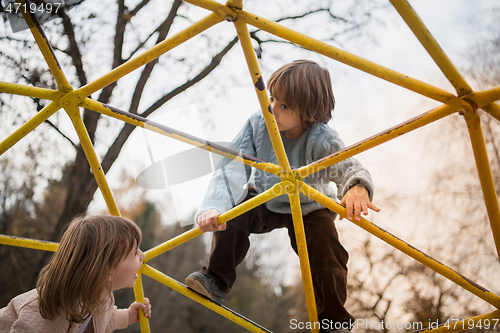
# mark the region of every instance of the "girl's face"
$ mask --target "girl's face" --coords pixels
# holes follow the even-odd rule
[[[141,268],[142,262],[146,256],[138,247],[136,243],[130,252],[125,258],[121,260],[113,270],[110,276],[113,291],[128,287],[133,287],[138,276],[137,271]]]
[[[282,132],[285,137],[292,140],[298,138],[304,131],[300,118],[298,110],[294,110],[288,107],[284,102],[279,100],[275,97],[271,95],[270,100],[271,107],[276,120],[279,131]]]

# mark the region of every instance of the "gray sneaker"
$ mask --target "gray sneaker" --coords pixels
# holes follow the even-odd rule
[[[219,304],[222,304],[222,302],[227,295],[227,293],[223,292],[220,288],[216,280],[212,277],[202,272],[198,271],[190,274],[185,280],[185,284],[191,289],[208,298]]]

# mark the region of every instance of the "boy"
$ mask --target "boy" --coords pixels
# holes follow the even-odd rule
[[[295,236],[288,196],[284,195],[273,199],[219,226],[217,216],[231,209],[235,202],[228,190],[227,179],[241,187],[250,179],[250,167],[246,166],[244,172],[238,171],[236,162],[230,164],[226,162],[213,176],[203,203],[195,218],[201,231],[220,231],[214,233],[213,243],[208,266],[203,267],[202,271],[190,274],[184,283],[189,287],[220,304],[230,290],[236,278],[236,266],[242,262],[250,246],[248,238],[251,233],[263,233],[284,227],[288,228],[292,247],[297,252]],[[329,72],[312,61],[300,60],[283,66],[272,74],[268,82],[271,106],[291,167],[295,169],[308,164],[342,149],[344,145],[336,132],[327,125],[335,104]],[[311,199],[301,195],[301,205],[319,320],[343,325],[345,329],[354,318],[344,308],[347,289],[346,281],[348,254],[339,241],[334,222],[336,214]],[[373,186],[370,175],[355,158],[350,158],[305,178],[304,181],[333,199],[336,191],[330,186],[330,180],[337,184],[338,197],[347,209],[347,218],[351,220],[353,216],[359,221],[361,213],[368,214],[368,208],[379,212],[378,207],[372,204]],[[242,152],[272,163],[277,162],[262,114],[258,112],[252,115],[233,143]],[[247,200],[268,189],[280,181],[279,177],[257,170],[254,174],[254,184],[248,186]]]

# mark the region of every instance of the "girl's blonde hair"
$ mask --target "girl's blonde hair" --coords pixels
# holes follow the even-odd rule
[[[53,320],[61,313],[66,313],[68,321],[81,323],[98,308],[102,301],[101,297],[106,294],[111,295],[111,286],[109,282],[109,276],[118,263],[130,253],[135,245],[139,246],[142,239],[141,231],[135,223],[126,218],[114,216],[92,216],[90,217],[77,217],[69,225],[68,229],[64,233],[58,248],[48,265],[42,269],[37,282],[37,289],[39,297],[40,313],[43,318]]]
[[[335,103],[329,71],[321,67],[315,62],[307,60],[296,60],[294,62],[284,65],[271,75],[268,81],[268,88],[271,95],[286,103],[289,108],[297,110],[300,116],[302,126],[306,129],[314,125],[318,122],[327,123],[331,118]]]

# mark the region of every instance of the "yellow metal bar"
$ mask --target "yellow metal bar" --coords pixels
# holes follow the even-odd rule
[[[188,297],[206,307],[221,315],[252,332],[266,332],[270,333],[271,332],[244,317],[232,311],[225,307],[218,304],[195,292],[179,282],[167,276],[161,272],[147,265],[143,265],[141,269],[142,273],[154,279],[187,297]]]
[[[395,8],[435,62],[456,90],[459,97],[471,93],[472,89],[451,61],[439,45],[435,39],[426,27],[420,18],[410,5],[407,0],[389,0]]]
[[[45,99],[49,100],[56,101],[65,94],[59,91],[41,88],[30,86],[11,83],[0,81],[0,92],[3,93],[13,94],[32,97],[41,99]]]
[[[466,278],[450,268],[432,258],[428,255],[379,227],[362,217],[360,221],[353,220],[352,222],[368,232],[375,236],[419,262],[460,286],[480,298],[499,309],[500,309],[500,297]],[[321,204],[327,208],[347,219],[346,208],[342,206],[330,198],[299,180],[298,184],[300,192]]]
[[[448,105],[441,105],[441,106],[386,130],[348,147],[303,167],[299,168],[294,171],[297,178],[302,179],[309,175],[362,152],[365,151],[389,141],[399,136],[424,126],[458,111],[458,110]],[[464,106],[469,106],[466,102]]]
[[[474,104],[477,108],[481,108],[493,115],[496,119],[500,120],[500,106],[494,101],[500,100],[500,85],[495,87],[491,88],[478,92],[474,92],[467,95],[463,96],[463,99],[469,101]]]
[[[481,121],[476,109],[472,110],[464,114],[467,125],[476,163],[485,202],[496,247],[497,253],[500,257],[500,209],[493,179],[489,160],[481,127]]]
[[[432,99],[457,107],[461,105],[459,98],[452,94],[444,90],[385,67],[332,46],[303,34],[297,32],[291,29],[284,27],[279,24],[250,13],[243,11],[237,11],[239,20],[243,18],[246,22],[260,29],[292,42],[305,48],[318,53],[365,72],[405,88]]]
[[[500,100],[500,86],[496,86],[479,92],[475,92],[471,94],[474,98],[475,99],[473,99],[476,104],[478,108],[482,108],[482,107],[491,103],[492,102]]]
[[[492,103],[490,104],[481,108],[483,109],[499,121],[500,121],[500,105],[496,103]]]
[[[230,21],[233,21],[237,19],[236,13],[228,6],[223,5],[215,1],[209,0],[184,0],[184,1],[200,7],[212,11],[217,14],[223,19]]]
[[[146,251],[146,259],[143,261],[144,263],[172,249],[178,246],[203,234],[203,232],[197,227],[190,230],[159,245]]]
[[[13,146],[24,137],[32,131],[61,108],[57,102],[52,102],[44,108],[28,121],[24,124],[17,130],[1,142],[0,143],[0,155],[1,155]]]
[[[184,0],[184,1],[199,7],[204,8],[211,11],[215,13],[224,10],[225,6],[222,4],[215,1],[207,0]]]
[[[478,330],[487,329],[493,329],[499,326],[500,320],[500,310],[499,310],[486,314],[473,317],[461,320],[455,319],[448,319],[442,326],[436,327],[431,327],[417,331],[420,333],[438,333],[445,332],[449,333],[462,331],[469,330],[480,329]]]
[[[260,160],[248,155],[243,155],[233,150],[227,148],[193,136],[147,119],[113,107],[105,105],[87,98],[79,105],[81,106],[100,113],[128,123],[180,141],[194,146],[217,154],[260,170],[279,176],[281,169],[277,165]]]
[[[112,194],[99,161],[91,142],[90,138],[80,115],[78,107],[71,106],[65,108],[65,109],[71,120],[80,140],[81,144],[91,168],[94,176],[103,196],[111,215],[120,216],[120,213]]]
[[[219,12],[225,10],[226,6],[222,4],[215,1],[207,0],[184,0],[184,2],[187,2],[197,6],[211,11],[215,13],[215,12]]]
[[[142,54],[130,60],[116,68],[100,78],[86,85],[75,91],[75,95],[82,101],[86,97],[112,83],[124,76],[137,69],[186,41],[216,24],[222,21],[222,19],[219,15],[212,13],[194,24],[156,45]]]
[[[23,0],[16,0],[17,3],[21,4],[20,9],[23,16],[30,29],[31,32],[56,82],[59,91],[65,92],[69,92],[73,90],[70,84],[66,78],[56,57],[56,56],[40,23],[35,15],[29,12],[27,14],[26,9],[30,7],[21,5],[26,2]]]
[[[246,23],[240,20],[234,21],[234,23],[245,57],[249,70],[260,104],[263,115],[277,159],[278,163],[283,170],[285,174],[291,173],[291,169],[285,152],[280,133],[277,126],[276,121],[272,112],[265,85],[251,41],[251,40]]]
[[[226,6],[230,8],[240,9],[240,11],[243,7],[243,0],[229,0],[226,2]]]
[[[303,221],[300,202],[299,194],[297,186],[288,186],[288,192],[294,228],[301,271],[309,320],[312,324],[318,322],[318,315],[314,292],[311,269],[308,254],[306,236]],[[313,325],[312,332],[315,333],[319,332],[319,328]]]
[[[483,109],[496,119],[500,121],[500,105],[494,102],[500,99],[500,85],[495,87],[491,88],[478,92],[474,92],[467,95],[463,96],[463,99],[468,101],[472,104],[479,108]]]
[[[3,244],[12,246],[28,248],[47,251],[55,252],[59,245],[58,243],[40,240],[31,239],[13,236],[5,235],[0,234],[0,244]]]
[[[142,274],[140,270],[136,273],[138,274],[138,278],[136,280],[134,287],[135,300],[144,304],[145,304],[145,298],[143,288],[142,278]],[[149,321],[144,315],[143,310],[138,311],[141,333],[150,333],[150,328]]]
[[[222,224],[266,202],[285,193],[285,187],[292,183],[285,181],[275,185],[270,189],[242,203],[228,211],[218,216],[218,223]],[[149,250],[145,252],[146,256],[144,263],[159,255],[168,251],[175,247],[184,243],[204,233],[197,227],[196,228],[182,234]]]
[[[292,183],[288,181],[282,181],[269,189],[250,199],[241,203],[230,210],[222,214],[218,218],[218,223],[222,224],[237,217],[250,210],[274,198],[285,194],[285,188]]]

